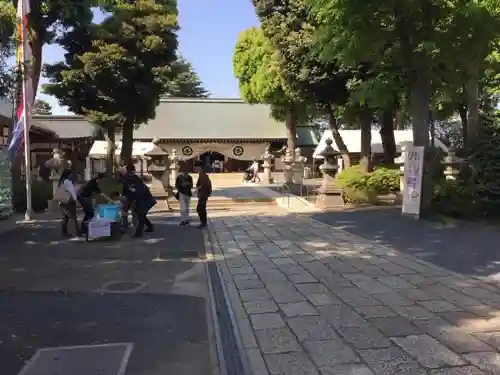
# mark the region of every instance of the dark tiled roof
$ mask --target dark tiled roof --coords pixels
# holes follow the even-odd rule
[[[155,138],[162,140],[180,140],[199,139],[214,140],[218,139],[237,140],[255,139],[268,140],[277,140],[286,139],[286,129],[284,123],[275,121],[270,115],[270,108],[265,105],[250,105],[238,99],[213,99],[209,98],[195,99],[168,98],[161,101],[156,111],[156,118],[141,126],[134,133],[134,139],[148,140]]]
[[[68,115],[58,116],[60,115],[34,115],[33,118],[32,125],[45,130],[55,133],[59,138],[64,139],[93,138],[100,132],[98,127],[90,123],[82,116]]]

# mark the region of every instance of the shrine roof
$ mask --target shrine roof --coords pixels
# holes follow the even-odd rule
[[[33,126],[45,130],[55,133],[59,138],[64,139],[93,138],[99,133],[99,127],[96,126],[87,121],[83,116],[67,115],[33,115]]]

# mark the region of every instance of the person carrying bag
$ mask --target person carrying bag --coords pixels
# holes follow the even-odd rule
[[[70,237],[68,230],[68,224],[71,219],[74,223],[76,238],[78,238],[80,234],[78,227],[76,208],[77,198],[76,192],[73,183],[71,179],[72,175],[72,171],[66,168],[61,175],[58,187],[55,193],[54,198],[60,205],[63,217],[62,218],[62,233],[64,237]]]

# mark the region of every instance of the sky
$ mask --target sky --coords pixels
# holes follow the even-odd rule
[[[186,59],[192,63],[194,70],[198,73],[206,88],[210,92],[212,97],[219,98],[239,98],[237,82],[233,75],[232,64],[232,54],[239,33],[246,28],[259,25],[250,0],[178,0],[179,16],[178,21],[180,26],[179,37],[179,51]],[[43,62],[48,63],[63,60],[65,51],[55,45],[43,47]],[[51,103],[53,110],[53,114],[69,114],[67,110],[59,106],[56,99],[40,93],[37,97]],[[42,77],[41,84],[46,82]]]

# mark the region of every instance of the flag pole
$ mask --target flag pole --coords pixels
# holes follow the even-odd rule
[[[26,196],[26,205],[25,220],[27,221],[32,220],[33,211],[32,208],[32,184],[31,161],[30,138],[29,128],[30,130],[29,122],[31,119],[31,114],[29,108],[32,108],[30,103],[28,108],[27,97],[27,95],[23,95],[24,107],[23,111],[24,113],[24,130],[24,145],[25,167]],[[25,74],[23,76],[23,92],[26,93],[26,80],[31,78]]]

